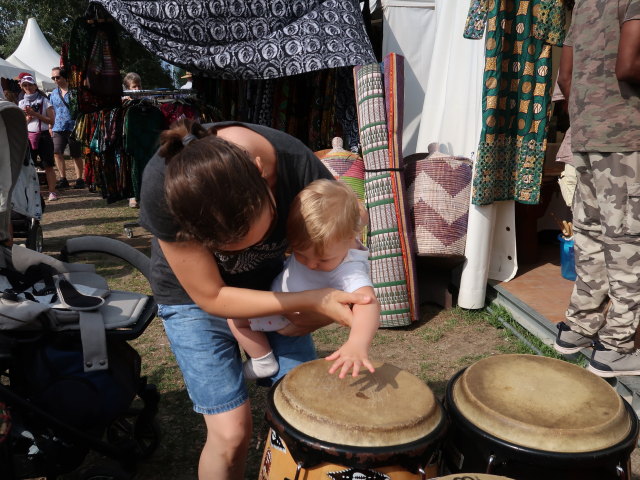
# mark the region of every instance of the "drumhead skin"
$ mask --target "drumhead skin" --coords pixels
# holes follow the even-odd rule
[[[278,412],[289,425],[303,433],[321,441],[357,447],[384,447],[409,443],[423,438],[433,431],[441,422],[443,414],[440,405],[427,385],[415,376],[390,364],[374,362],[375,374],[366,371],[355,378],[349,376],[343,379],[328,373],[330,363],[321,358],[298,366],[287,374],[277,385],[273,394],[274,405]]]
[[[453,387],[453,404],[465,418],[483,431],[513,444],[544,451],[573,453],[598,451],[617,444],[626,438],[630,432],[632,424],[622,399],[606,381],[582,368],[564,361],[532,355],[498,355],[480,360],[466,369],[458,378]]]

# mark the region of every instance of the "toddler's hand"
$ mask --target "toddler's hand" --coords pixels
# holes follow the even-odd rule
[[[339,370],[339,378],[345,378],[350,369],[352,369],[352,377],[358,377],[361,367],[366,367],[372,373],[376,372],[368,357],[368,348],[350,344],[348,340],[345,344],[332,354],[324,359],[334,362],[328,372],[332,374]]]

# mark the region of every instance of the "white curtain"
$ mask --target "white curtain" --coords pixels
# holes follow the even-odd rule
[[[405,96],[403,122],[403,133],[402,144],[404,157],[417,152],[418,135],[422,114],[422,106],[424,101],[429,71],[432,60],[436,31],[435,1],[421,0],[409,1],[395,0],[384,0],[383,5],[383,56],[393,52],[405,57],[404,70],[405,79],[404,84]]]
[[[413,37],[413,43],[424,49],[432,49],[428,65],[415,66],[408,61],[413,71],[427,72],[426,77],[419,82],[424,88],[424,100],[420,116],[416,146],[416,152],[427,152],[428,145],[436,141],[441,152],[468,157],[474,159],[482,128],[482,88],[484,68],[484,40],[463,39],[463,32],[469,7],[469,0],[435,0],[435,23],[430,19],[433,32],[429,33],[414,28],[409,19],[418,16],[411,7],[389,9],[398,19],[401,14],[395,10],[407,11],[404,24],[393,27],[394,38]],[[484,307],[487,278],[503,281],[511,279],[517,270],[515,245],[514,202],[509,201],[481,207],[470,205],[465,261],[457,304],[464,308],[475,309]],[[417,95],[405,88],[405,106],[420,101]],[[405,135],[410,137],[414,123],[405,126]],[[417,34],[429,40],[416,39]],[[410,139],[405,145],[409,149]]]

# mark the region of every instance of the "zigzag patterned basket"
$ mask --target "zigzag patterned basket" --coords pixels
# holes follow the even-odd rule
[[[417,255],[444,257],[464,256],[466,239],[472,175],[472,162],[464,157],[449,156],[437,152],[430,154],[418,153],[405,157],[405,180],[408,187],[408,200],[411,218],[414,228]]]

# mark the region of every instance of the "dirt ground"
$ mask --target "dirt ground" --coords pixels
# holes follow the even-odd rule
[[[380,330],[375,340],[371,353],[372,358],[395,365],[408,371],[425,381],[440,399],[443,395],[448,381],[459,370],[487,356],[504,353],[522,353],[522,346],[506,333],[487,320],[487,313],[468,312],[458,309],[445,311],[434,305],[424,305],[422,321],[405,328]],[[162,435],[158,449],[150,458],[139,465],[137,479],[171,478],[179,480],[196,478],[197,460],[204,436],[204,429],[200,418],[191,411],[181,378],[170,351],[160,322],[156,320],[134,345],[142,356],[143,371],[158,387],[162,397],[158,418]],[[77,190],[62,190],[59,201],[47,203],[46,210],[42,221],[45,253],[57,254],[66,239],[87,234],[105,235],[124,241],[148,254],[150,235],[140,228],[132,229],[133,238],[126,238],[124,223],[135,221],[138,211],[128,207],[126,200],[108,206],[98,193],[90,193],[87,189]],[[266,429],[261,408],[264,406],[266,391],[252,387],[251,396],[255,412],[254,416],[255,432],[249,459],[246,478],[256,478]],[[345,329],[337,327],[328,327],[316,333],[314,339],[321,357],[331,353],[346,337]],[[129,271],[121,271],[113,268],[113,280],[125,289],[148,291],[143,278]],[[637,448],[632,457],[635,472],[639,470],[638,452]],[[640,476],[634,474],[633,479],[640,480]]]

